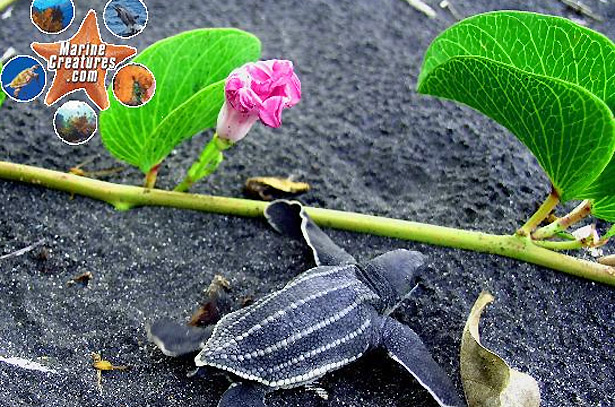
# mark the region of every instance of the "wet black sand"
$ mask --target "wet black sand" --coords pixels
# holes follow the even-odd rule
[[[163,37],[197,27],[234,26],[257,34],[263,42],[263,57],[293,59],[303,84],[303,101],[285,115],[283,128],[274,131],[257,125],[246,140],[230,152],[220,171],[194,191],[240,197],[243,179],[257,175],[294,175],[311,183],[314,190],[302,198],[308,204],[502,233],[511,232],[527,218],[547,192],[545,178],[529,153],[506,131],[479,114],[455,104],[417,95],[414,89],[423,54],[432,38],[454,20],[443,10],[434,22],[399,0],[361,1],[267,1],[252,7],[243,1],[149,1],[150,21],[144,33],[127,42],[141,49]],[[59,372],[48,374],[19,369],[0,362],[0,405],[16,406],[214,406],[229,383],[223,377],[187,378],[191,360],[169,360],[146,341],[145,322],[157,317],[187,318],[213,274],[220,273],[231,279],[234,297],[263,296],[312,264],[300,245],[275,234],[263,221],[161,208],[143,208],[120,213],[104,203],[36,187],[0,181],[0,256],[43,239],[48,256],[41,256],[41,246],[25,255],[0,262],[0,356],[33,359]],[[486,312],[482,329],[484,342],[520,370],[538,379],[546,407],[615,405],[614,334],[615,295],[612,288],[504,258],[332,230],[332,237],[362,260],[394,248],[416,248],[429,255],[431,268],[420,295],[399,310],[395,316],[418,331],[437,358],[454,377],[460,391],[458,350],[465,317],[481,289],[491,290],[497,301]],[[331,392],[329,404],[302,390],[277,392],[268,399],[271,406],[390,406],[435,405],[425,390],[384,354],[376,352],[325,378],[321,384]],[[107,168],[116,165],[97,137],[84,147],[63,145],[52,132],[53,108],[46,108],[40,100],[29,104],[5,103],[0,110],[0,159],[64,170],[98,154],[90,168]],[[10,19],[0,21],[0,51],[12,45],[21,53],[29,53],[29,42],[52,39],[39,33],[28,19],[29,1],[18,2]],[[575,17],[557,0],[536,2],[496,1],[454,2],[463,16],[499,8],[525,9]],[[160,170],[159,187],[172,188],[210,133],[181,145]],[[104,374],[102,395],[98,392],[90,355],[94,350],[118,364],[132,365],[132,371]],[[615,38],[615,5],[588,0],[607,21],[590,25]],[[87,270],[95,275],[88,288],[66,285],[66,280]],[[141,175],[134,169],[109,178],[115,182],[141,183]],[[85,15],[86,5],[78,1],[77,23]],[[72,36],[78,25],[74,24],[61,38]],[[104,2],[92,2],[101,13]]]

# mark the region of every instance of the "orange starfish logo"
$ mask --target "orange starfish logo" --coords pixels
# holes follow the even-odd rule
[[[136,48],[122,45],[114,45],[103,42],[101,38],[95,10],[90,10],[81,25],[77,33],[69,40],[52,43],[32,43],[31,47],[36,53],[46,60],[48,65],[47,69],[56,72],[53,82],[45,98],[45,104],[49,106],[64,96],[77,90],[84,89],[90,100],[102,110],[106,110],[109,106],[109,98],[105,86],[105,79],[107,70],[113,70],[124,60],[136,54]]]

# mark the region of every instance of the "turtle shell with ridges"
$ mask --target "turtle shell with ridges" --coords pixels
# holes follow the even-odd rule
[[[242,378],[259,382],[272,388],[293,387],[308,383],[359,358],[370,346],[372,322],[376,313],[374,307],[381,299],[357,277],[358,267],[349,265],[337,267],[319,267],[309,270],[290,282],[282,289],[262,299],[251,306],[229,314],[219,321],[211,337],[195,360],[198,366],[208,365],[231,372]]]

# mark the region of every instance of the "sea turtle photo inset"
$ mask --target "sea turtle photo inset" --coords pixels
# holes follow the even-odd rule
[[[131,38],[141,33],[145,28],[147,24],[148,16],[147,8],[143,1],[139,0],[110,0],[106,5],[103,14],[104,24],[111,33],[123,39]]]
[[[31,56],[23,55],[18,55],[9,60],[4,66],[0,75],[0,80],[3,91],[12,99],[18,102],[28,102],[33,100],[41,94],[46,84],[46,73],[41,63]]]
[[[68,101],[61,106],[55,113],[53,123],[56,134],[61,140],[70,145],[76,145],[83,144],[90,140],[97,129],[97,116],[94,110],[87,103],[80,101]]]
[[[33,0],[30,8],[31,19],[34,25],[42,32],[48,34],[57,34],[62,32],[67,29],[74,19],[75,11],[75,7],[72,0]]]
[[[112,83],[113,94],[120,103],[128,107],[139,107],[150,101],[155,92],[156,82],[153,74],[148,68],[143,65],[134,63],[130,63],[119,69],[114,76]]]

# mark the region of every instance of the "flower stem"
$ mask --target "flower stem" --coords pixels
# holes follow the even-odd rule
[[[565,255],[537,246],[530,238],[517,235],[508,236],[496,235],[383,217],[326,209],[307,207],[306,212],[321,226],[410,240],[431,244],[500,255],[532,263],[596,281],[615,286],[615,268]],[[250,217],[260,217],[267,206],[266,202],[242,199],[193,194],[116,184],[46,169],[0,161],[0,178],[22,182],[60,190],[89,197],[107,202],[121,208],[128,206],[163,206]]]
[[[572,225],[580,221],[591,214],[591,200],[584,200],[583,202],[565,216],[560,218],[548,225],[538,229],[531,235],[535,239],[547,239],[565,230]]]
[[[148,189],[154,188],[156,182],[157,176],[160,166],[160,164],[158,164],[153,167],[150,170],[146,175],[145,181],[144,184],[144,188],[150,188]]]
[[[182,181],[174,189],[174,191],[183,192],[189,190],[194,183],[211,174],[215,171],[223,160],[223,156],[222,152],[230,147],[232,143],[219,138],[217,132],[205,147],[201,153],[198,160],[193,164]]]
[[[541,205],[538,209],[530,218],[521,228],[517,230],[516,234],[519,236],[530,236],[531,234],[541,222],[549,216],[549,215],[559,203],[559,196],[557,192],[553,186],[550,194],[547,198]]]

